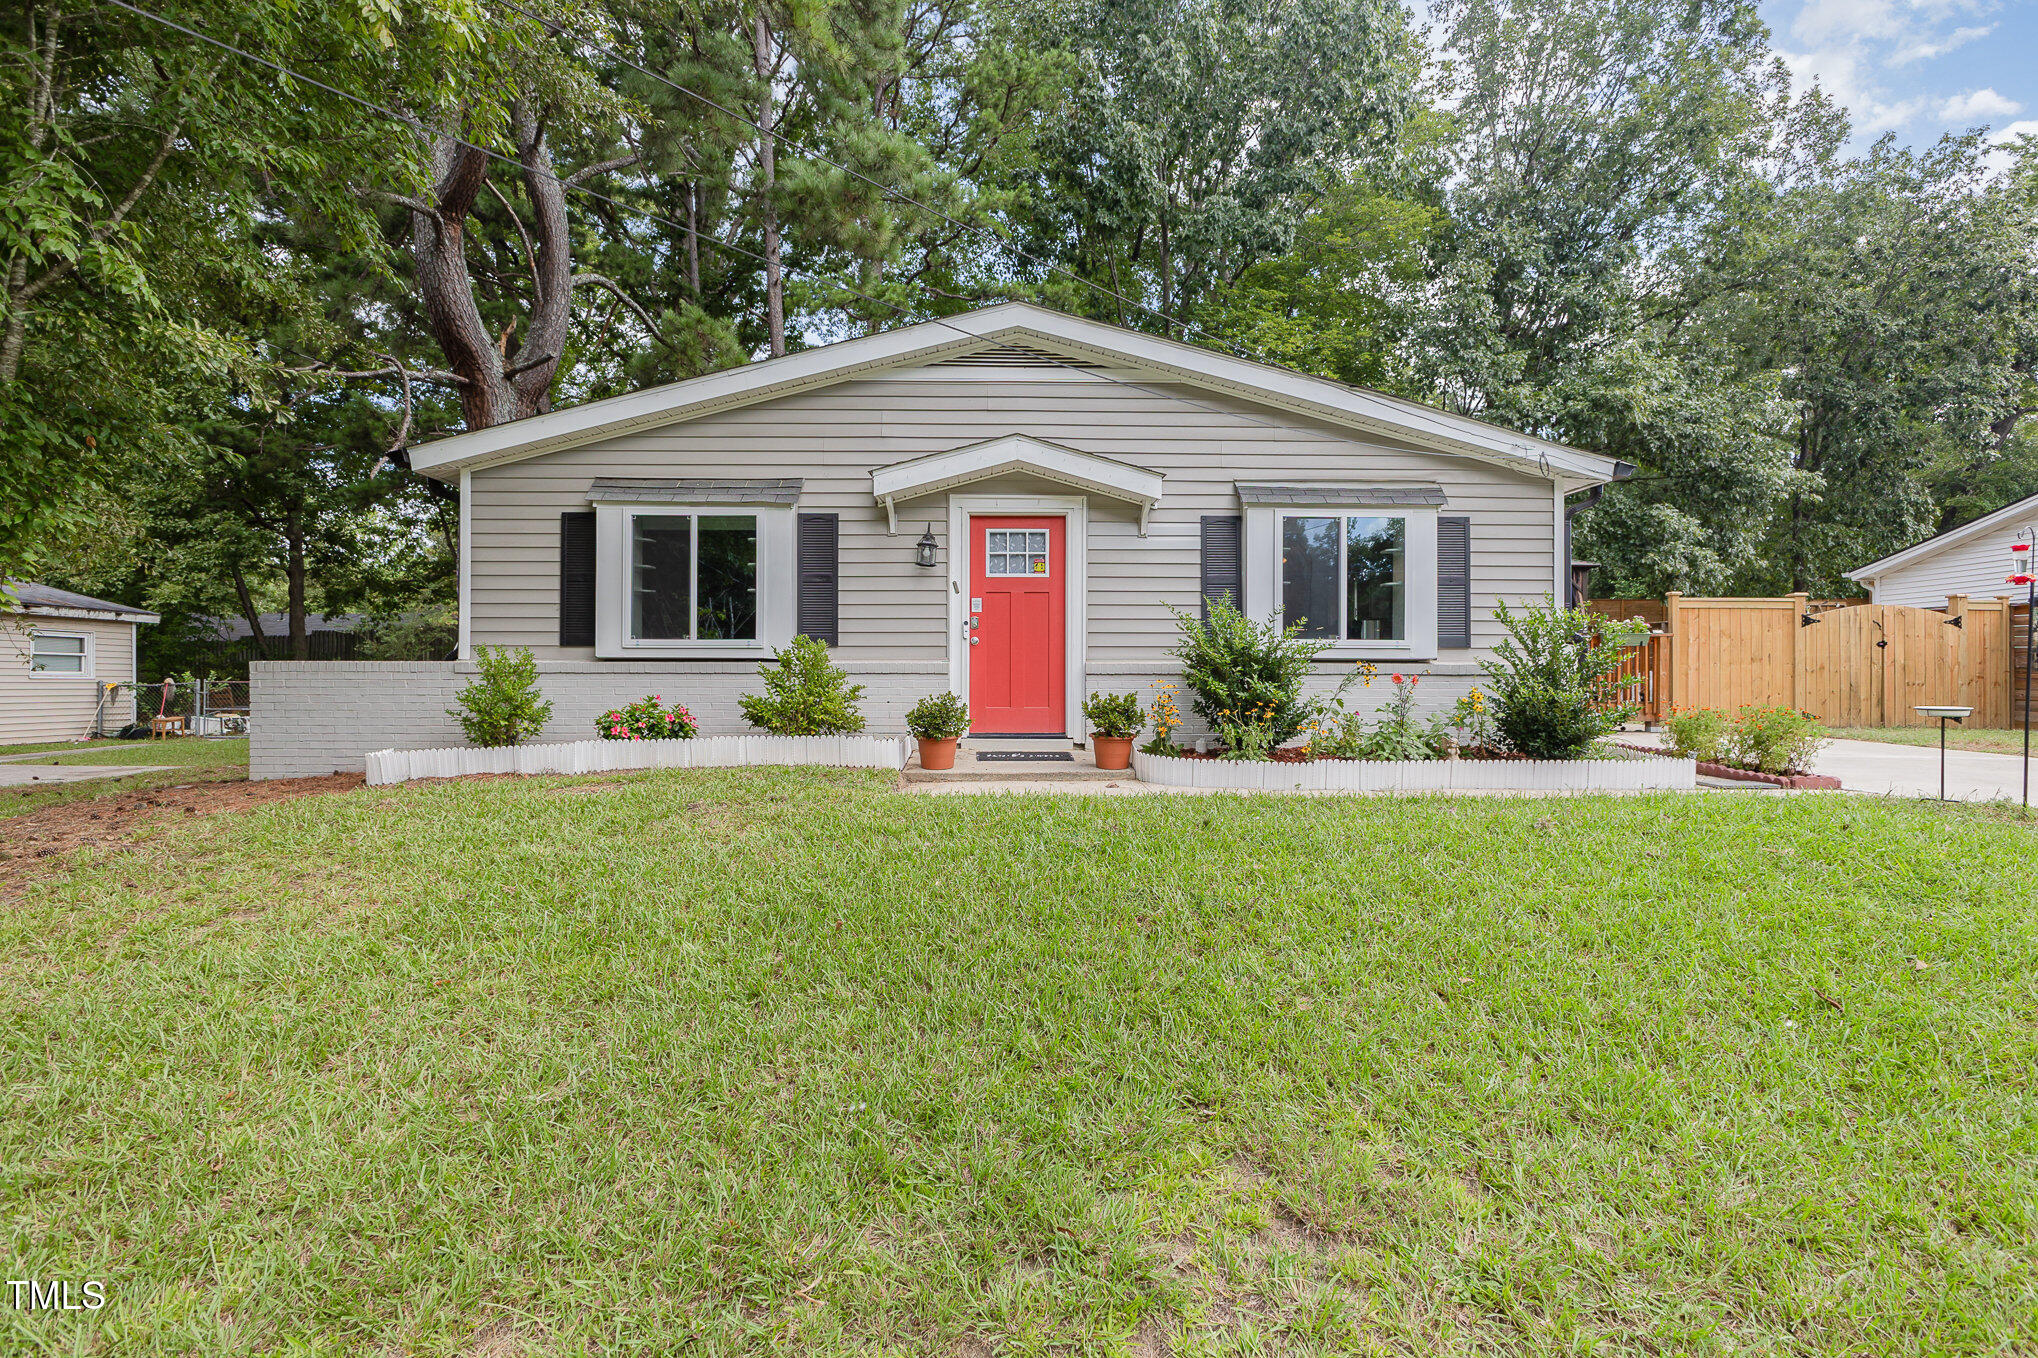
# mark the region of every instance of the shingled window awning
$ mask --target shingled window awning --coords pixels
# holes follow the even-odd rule
[[[600,478],[593,481],[588,492],[589,502],[666,503],[697,505],[727,504],[736,505],[795,505],[803,485],[802,479],[688,478]]]
[[[1243,505],[1268,505],[1286,507],[1331,505],[1384,506],[1442,506],[1448,501],[1442,488],[1435,486],[1403,485],[1397,486],[1362,486],[1235,483],[1236,492]]]

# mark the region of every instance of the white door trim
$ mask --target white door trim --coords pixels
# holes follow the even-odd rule
[[[951,690],[966,699],[969,693],[968,646],[963,639],[975,542],[968,526],[971,515],[1062,516],[1068,525],[1065,549],[1065,732],[1072,742],[1082,740],[1082,703],[1086,667],[1085,640],[1087,632],[1087,498],[1079,496],[1010,496],[950,495],[948,525],[950,592],[946,643]]]

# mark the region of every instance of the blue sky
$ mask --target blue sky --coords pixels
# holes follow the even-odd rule
[[[1987,124],[1998,138],[2038,130],[2038,0],[1762,0],[1761,11],[1772,32],[1772,43],[1803,85],[1815,79],[1851,113],[1858,145],[1889,131],[1913,145],[1928,143],[1943,133]]]

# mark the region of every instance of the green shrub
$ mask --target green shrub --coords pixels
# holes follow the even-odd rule
[[[1091,693],[1085,700],[1083,712],[1092,734],[1107,738],[1130,738],[1138,735],[1145,725],[1145,717],[1136,694],[1119,694]]]
[[[1709,762],[1719,762],[1726,754],[1725,744],[1731,720],[1725,712],[1709,709],[1673,709],[1663,723],[1669,738],[1669,749],[1674,754]]]
[[[478,675],[455,697],[460,707],[446,711],[457,718],[469,742],[484,747],[512,746],[538,733],[549,717],[553,707],[538,692],[536,664],[531,650],[521,647],[514,649],[481,647],[475,653]]]
[[[1809,772],[1809,761],[1826,740],[1823,728],[1809,715],[1790,708],[1749,706],[1741,708],[1725,741],[1725,751],[1729,762],[1767,773],[1786,774]]]
[[[971,720],[966,701],[952,691],[922,698],[907,712],[906,723],[909,733],[916,738],[926,740],[959,739],[969,728]]]
[[[605,712],[596,720],[595,727],[599,738],[613,740],[690,739],[697,733],[697,723],[685,706],[675,703],[669,708],[663,707],[661,695],[653,695],[621,708]]]
[[[1508,634],[1495,648],[1495,658],[1481,663],[1490,681],[1496,734],[1507,747],[1535,759],[1568,759],[1583,756],[1598,737],[1618,728],[1632,713],[1613,681],[1622,664],[1626,649],[1647,632],[1644,623],[1608,619],[1579,609],[1558,608],[1547,595],[1544,603],[1517,613],[1501,603],[1494,614]]]
[[[794,736],[847,734],[863,731],[866,722],[858,707],[865,687],[849,683],[846,673],[831,662],[826,642],[800,634],[758,669],[766,691],[763,695],[743,695],[738,704],[750,724],[771,734]]]
[[[1229,746],[1235,743],[1227,728],[1252,731],[1249,740],[1271,739],[1270,749],[1294,737],[1311,721],[1316,705],[1303,699],[1301,689],[1313,658],[1331,645],[1330,641],[1304,640],[1295,626],[1281,630],[1271,622],[1255,624],[1224,598],[1212,601],[1208,622],[1173,608],[1181,635],[1172,653],[1181,661],[1184,683],[1191,695],[1191,706]]]

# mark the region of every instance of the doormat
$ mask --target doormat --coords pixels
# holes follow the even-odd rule
[[[1013,762],[1073,762],[1073,753],[1065,751],[985,751],[976,753],[975,757],[978,762],[1008,761]]]

